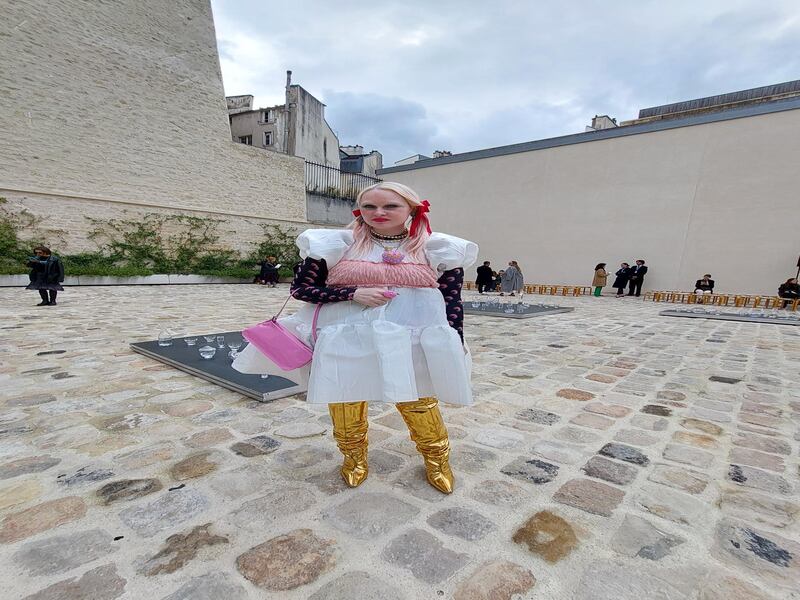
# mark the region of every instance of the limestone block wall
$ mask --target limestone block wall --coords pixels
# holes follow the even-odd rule
[[[214,219],[220,221],[216,231],[220,236],[220,245],[247,254],[263,239],[263,224],[274,224],[296,234],[313,225],[306,222],[265,218],[214,211],[195,211],[127,203],[40,194],[26,194],[0,189],[0,197],[5,197],[7,201],[6,208],[15,214],[25,210],[38,219],[36,231],[42,235],[43,242],[58,252],[71,254],[99,249],[98,242],[87,237],[94,227],[88,217],[103,221],[116,220],[135,221],[149,214],[162,215],[183,215]],[[169,224],[165,224],[164,233],[170,234]]]
[[[71,231],[69,252],[79,246],[84,214],[118,216],[120,210],[193,211],[225,219],[240,236],[250,231],[244,223],[275,219],[300,224],[306,223],[303,160],[232,142],[209,0],[121,0],[109,3],[85,0],[17,0],[3,3],[0,43],[3,68],[0,72],[0,194],[39,210],[43,203],[50,204],[48,213],[57,212],[63,222],[42,225]]]

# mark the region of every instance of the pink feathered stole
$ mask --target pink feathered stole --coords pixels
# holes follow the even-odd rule
[[[326,283],[330,286],[372,286],[376,287],[389,286],[421,288],[438,288],[437,276],[435,271],[427,264],[413,263],[406,262],[397,264],[377,263],[369,261],[343,259],[330,269]]]

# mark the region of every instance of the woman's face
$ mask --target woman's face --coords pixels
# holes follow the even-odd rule
[[[359,207],[362,217],[368,226],[377,232],[387,235],[394,235],[402,232],[411,213],[411,206],[398,194],[390,190],[382,189],[373,189],[362,196]]]
[[[44,252],[42,250],[38,249],[36,250],[34,250],[35,257],[36,256],[41,258],[46,256]]]

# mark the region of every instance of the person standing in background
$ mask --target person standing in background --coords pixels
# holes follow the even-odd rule
[[[38,290],[42,300],[37,306],[53,306],[57,305],[56,299],[58,291],[63,291],[61,284],[64,280],[64,267],[59,257],[53,255],[49,248],[42,246],[37,246],[33,249],[34,254],[25,264],[32,269],[29,276],[31,282],[25,289]]]
[[[607,285],[607,279],[608,275],[605,269],[606,263],[600,263],[596,265],[592,285],[594,288],[594,297],[600,297],[602,292],[602,288]]]
[[[520,267],[517,261],[511,260],[503,275],[501,283],[501,295],[507,292],[510,292],[509,296],[514,296],[518,292],[522,293],[523,285],[523,275]]]
[[[493,273],[490,265],[490,261],[484,261],[482,266],[477,267],[477,277],[476,282],[478,293],[482,294],[486,291],[493,291]]]
[[[624,297],[626,288],[628,284],[630,273],[630,268],[629,263],[623,262],[618,270],[615,274],[615,280],[612,286],[617,289],[616,297],[619,298]]]
[[[641,292],[645,274],[646,274],[649,268],[645,265],[645,261],[641,259],[636,261],[635,266],[630,269],[630,279],[628,296],[634,296],[639,297]]]

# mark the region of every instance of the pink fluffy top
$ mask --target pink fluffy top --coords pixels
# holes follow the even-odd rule
[[[429,265],[425,264],[404,262],[397,264],[379,263],[368,261],[343,259],[330,269],[326,284],[330,286],[348,286],[379,287],[388,286],[416,288],[438,288],[437,274]]]

